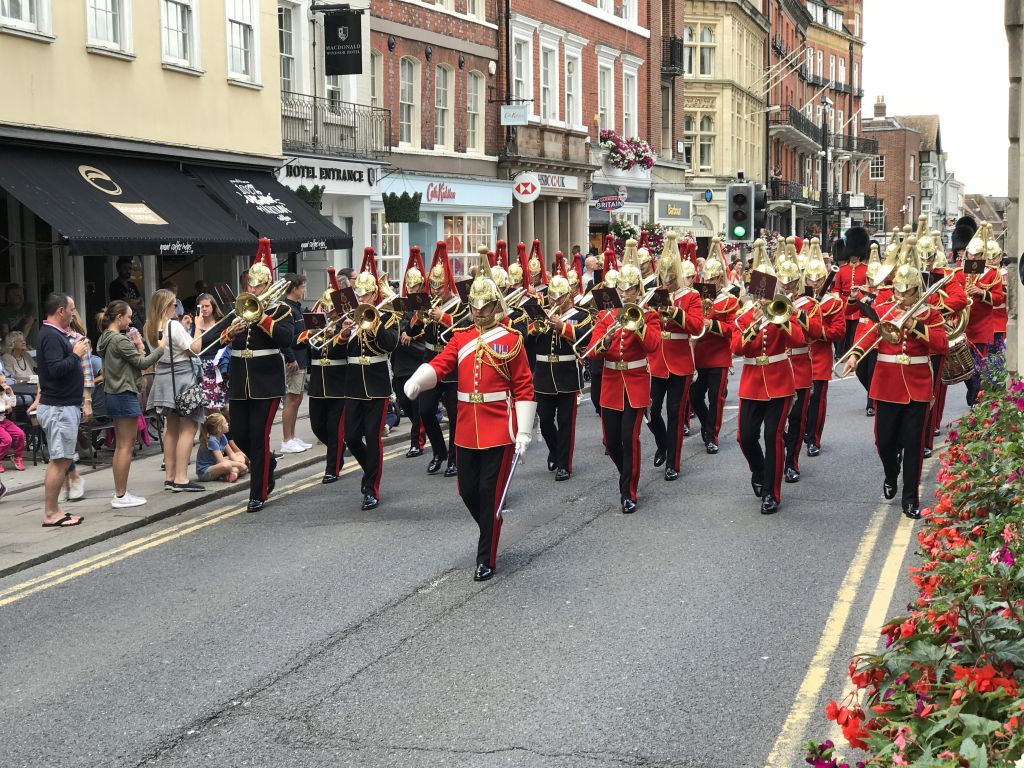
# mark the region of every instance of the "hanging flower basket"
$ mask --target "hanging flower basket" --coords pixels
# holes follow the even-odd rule
[[[655,155],[648,142],[638,137],[622,138],[612,130],[601,130],[600,135],[600,147],[607,152],[606,160],[609,165],[624,171],[629,171],[636,167],[649,171],[655,163]]]
[[[421,193],[415,193],[411,195],[406,191],[400,195],[393,193],[387,193],[382,195],[385,214],[385,220],[389,223],[411,223],[419,221],[420,215]]]

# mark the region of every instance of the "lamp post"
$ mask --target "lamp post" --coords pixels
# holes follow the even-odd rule
[[[821,204],[821,243],[823,251],[830,248],[831,244],[828,238],[830,202],[829,197],[829,145],[828,114],[832,107],[832,101],[827,97],[822,98],[821,143],[821,171],[819,176]]]

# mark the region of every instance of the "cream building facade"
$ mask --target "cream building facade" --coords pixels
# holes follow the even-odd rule
[[[723,229],[726,214],[725,187],[743,170],[746,179],[763,182],[765,121],[764,72],[765,41],[769,30],[768,21],[754,5],[744,0],[699,0],[688,5],[685,18],[684,41],[686,45],[684,99],[685,158],[689,166],[687,185],[694,193],[694,234],[700,239],[709,238]],[[711,201],[706,201],[706,191],[710,193]]]

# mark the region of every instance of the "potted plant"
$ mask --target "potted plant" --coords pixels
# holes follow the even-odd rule
[[[410,223],[419,221],[420,213],[421,193],[412,193],[404,192],[400,194],[394,193],[384,193],[382,197],[385,213],[385,220],[389,223]]]

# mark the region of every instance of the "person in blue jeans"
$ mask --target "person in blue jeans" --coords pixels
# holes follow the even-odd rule
[[[216,413],[209,415],[200,430],[199,443],[196,461],[196,470],[200,482],[208,482],[219,479],[228,482],[235,482],[248,471],[248,464],[245,456],[231,447],[227,434],[229,427],[228,419],[222,414]]]

